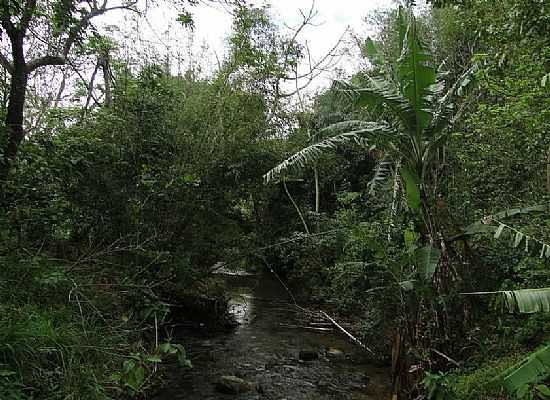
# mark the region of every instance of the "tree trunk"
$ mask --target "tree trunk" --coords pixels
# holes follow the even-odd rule
[[[547,151],[547,159],[546,178],[546,184],[547,194],[549,197],[550,199],[550,146]]]
[[[318,170],[317,166],[314,166],[314,171],[315,191],[315,212],[318,214],[320,211],[320,196],[319,177]]]
[[[103,57],[102,62],[105,95],[104,106],[108,108],[111,107],[112,101],[111,82],[110,59],[108,51]]]
[[[297,212],[302,223],[307,234],[310,235],[310,231],[305,219],[298,205],[293,198],[290,193],[286,184],[286,180],[287,179],[283,178],[282,181],[284,189],[286,193]]]
[[[25,134],[23,124],[24,108],[28,78],[28,74],[24,56],[23,42],[24,34],[16,34],[12,39],[13,69],[11,79],[7,111],[5,119],[7,139],[4,145],[4,152],[2,162],[2,168],[0,172],[0,179],[5,178],[9,170],[11,164],[16,157],[19,146],[24,138]]]

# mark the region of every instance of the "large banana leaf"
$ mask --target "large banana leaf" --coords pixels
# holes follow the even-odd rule
[[[492,381],[505,388],[509,395],[517,395],[522,388],[541,382],[548,378],[550,370],[550,345],[536,351],[518,363],[503,372]]]
[[[508,291],[504,291],[500,294],[504,297],[504,303],[506,307],[511,313],[515,312],[524,313],[550,312],[550,288],[540,288],[538,289],[527,289]]]
[[[441,256],[441,250],[429,245],[423,247],[416,250],[415,255],[417,266],[417,272],[421,280],[426,281],[426,282],[431,280],[435,272]]]
[[[525,289],[491,292],[479,292],[463,293],[463,295],[496,295],[500,297],[505,308],[511,313],[525,313],[550,312],[550,288],[545,288]]]
[[[430,89],[436,82],[436,70],[433,65],[431,54],[421,42],[417,34],[416,24],[413,17],[411,16],[412,21],[408,26],[404,39],[402,53],[398,61],[397,73],[399,81],[401,85],[401,91],[409,103],[413,110],[415,117],[416,132],[419,134],[430,124],[433,114],[431,107],[432,93]]]
[[[412,210],[419,210],[421,205],[421,195],[419,186],[420,180],[414,171],[410,168],[402,167],[400,170],[400,174],[403,179],[405,186],[405,192],[407,200],[407,203]]]
[[[448,90],[443,96],[442,94],[443,84],[442,77],[437,79],[436,84],[429,89],[432,93],[434,101],[434,113],[432,121],[426,132],[428,137],[435,137],[450,129],[459,115],[453,102],[457,96],[462,95],[463,91],[471,84],[473,75],[478,70],[478,65],[474,64],[462,74]]]
[[[550,207],[549,204],[541,204],[527,207],[519,208],[508,209],[494,214],[484,218],[482,221],[477,221],[471,224],[464,229],[464,234],[468,235],[472,235],[480,233],[494,232],[497,228],[488,224],[484,221],[490,221],[494,219],[502,219],[513,216],[523,214],[535,213],[542,212],[546,212],[550,211]]]
[[[390,109],[392,113],[399,121],[407,131],[416,131],[416,116],[414,110],[409,102],[392,82],[387,80],[382,77],[372,77],[368,76],[368,81],[366,86],[362,88],[349,88],[358,96],[356,101],[358,106],[370,106],[383,104]]]
[[[308,146],[294,154],[266,173],[264,176],[265,181],[269,182],[278,178],[283,171],[289,171],[302,169],[307,165],[315,161],[324,154],[326,149],[333,149],[341,144],[354,142],[360,145],[365,145],[369,135],[377,133],[382,134],[387,133],[389,128],[386,125],[372,122],[367,122],[359,129],[335,135]]]

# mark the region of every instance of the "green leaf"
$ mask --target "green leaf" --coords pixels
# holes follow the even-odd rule
[[[524,398],[527,394],[529,389],[529,386],[527,385],[523,385],[517,390],[516,395],[518,399],[520,399]]]
[[[144,382],[145,372],[143,367],[142,366],[138,366],[138,367],[134,369],[133,373],[130,374],[126,383],[131,388],[135,391],[138,392]]]
[[[426,46],[422,44],[417,33],[417,27],[414,17],[411,12],[410,21],[403,39],[402,52],[398,61],[397,72],[402,94],[406,97],[414,112],[415,118],[415,130],[417,134],[430,125],[433,116],[430,111],[431,95],[430,87],[436,83],[436,71],[433,65],[432,57]]]
[[[503,231],[505,227],[505,225],[504,224],[500,224],[495,233],[494,238],[497,239],[499,238]]]
[[[368,58],[371,63],[375,66],[382,66],[384,63],[384,59],[383,55],[379,50],[377,45],[369,36],[366,40],[365,51]]]
[[[177,350],[171,343],[167,342],[168,343],[163,343],[159,345],[159,350],[164,353],[173,354],[177,352]]]
[[[547,385],[543,384],[540,384],[535,387],[535,388],[540,395],[547,396],[542,398],[550,398],[550,389]]]
[[[405,185],[405,191],[407,199],[407,203],[412,210],[420,210],[421,200],[419,185],[419,179],[415,173],[408,168],[403,167],[400,169],[400,173],[404,181]]]
[[[541,85],[542,87],[546,87],[547,84],[550,79],[550,73],[546,74],[545,74],[541,80]]]
[[[414,289],[414,281],[412,280],[409,280],[405,281],[399,282],[399,286],[405,291],[410,291]]]
[[[543,381],[549,376],[550,368],[550,345],[540,349],[531,354],[526,358],[499,374],[493,381],[504,387],[507,393],[511,395],[526,395],[525,388],[528,388],[532,385]]]
[[[509,291],[503,291],[502,294],[505,299],[505,304],[510,312],[528,313],[543,312],[550,312],[550,288],[540,288],[536,289],[525,289]]]
[[[516,232],[516,233],[513,246],[514,248],[518,246],[521,242],[524,236],[523,233],[519,232]]]
[[[430,281],[434,274],[440,259],[442,251],[430,245],[428,245],[416,250],[415,255],[417,266],[417,270],[419,277],[425,281]]]
[[[406,229],[404,233],[404,241],[408,252],[413,252],[416,248],[416,241],[418,236],[416,232],[414,230],[410,229]]]
[[[134,369],[136,365],[134,360],[127,360],[123,362],[123,373],[127,374]]]

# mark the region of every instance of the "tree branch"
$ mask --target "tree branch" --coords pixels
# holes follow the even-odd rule
[[[104,0],[99,8],[93,8],[83,16],[81,18],[75,26],[69,31],[68,36],[63,47],[62,55],[48,55],[31,60],[27,65],[27,70],[29,73],[40,67],[48,65],[65,65],[67,62],[67,58],[72,47],[78,38],[80,33],[88,26],[90,20],[107,12],[118,9],[131,9],[131,7],[137,4],[137,0],[127,4],[111,7],[107,7],[107,0]]]
[[[120,9],[125,9],[129,10],[133,6],[137,4],[137,0],[134,1],[128,4],[110,7],[107,7],[107,0],[105,0],[100,8],[96,8],[91,10],[88,14],[84,15],[78,23],[70,31],[67,39],[63,48],[63,55],[66,59],[74,43],[77,39],[79,34],[82,30],[86,28],[90,20],[95,17],[103,14],[109,11]]]
[[[4,68],[11,74],[13,73],[13,65],[4,55],[0,53],[0,65]]]
[[[33,16],[35,12],[37,0],[28,0],[23,10],[20,22],[20,31],[24,34],[26,31]]]
[[[66,62],[66,57],[62,56],[57,56],[45,55],[47,56],[40,57],[32,60],[27,63],[27,72],[29,73],[40,67],[48,65],[64,65]]]

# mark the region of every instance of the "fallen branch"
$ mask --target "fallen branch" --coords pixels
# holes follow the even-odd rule
[[[279,325],[285,328],[302,329],[316,331],[328,332],[332,332],[333,330],[332,328],[320,327],[316,327],[297,325],[293,325],[281,323]]]
[[[332,318],[325,312],[321,310],[321,311],[318,312],[322,315],[327,319],[341,331],[352,340],[352,341],[371,353],[372,354],[376,354],[370,348],[365,345],[358,339],[351,334],[340,325]]]
[[[322,316],[328,320],[349,338],[356,344],[369,352],[374,355],[374,351],[365,345],[358,339],[355,337],[339,324],[325,312],[321,310],[314,312],[298,305],[294,296],[291,291],[288,287],[278,275],[270,266],[264,257],[264,261],[269,270],[272,272],[281,284],[288,293],[296,307],[307,314],[313,315],[317,314]]]
[[[460,364],[456,361],[443,353],[435,349],[432,349],[432,351],[445,359],[453,364],[458,367],[460,367]]]

